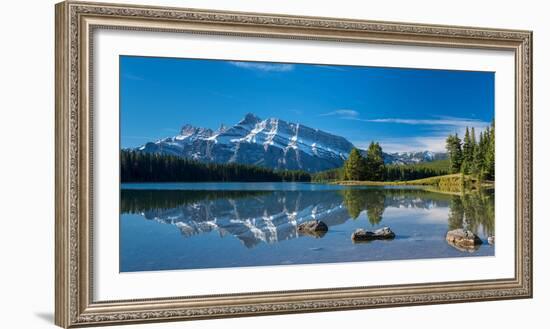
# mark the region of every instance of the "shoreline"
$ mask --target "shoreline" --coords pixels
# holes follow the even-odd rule
[[[488,181],[480,181],[468,175],[456,174],[451,174],[447,175],[437,176],[420,179],[405,181],[340,181],[326,182],[329,184],[344,186],[417,186],[430,191],[455,195],[460,195],[477,191],[481,189],[494,188],[494,182]]]

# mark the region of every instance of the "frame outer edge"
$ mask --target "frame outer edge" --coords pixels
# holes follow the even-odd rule
[[[269,14],[229,12],[191,9],[83,2],[68,0],[56,5],[55,10],[55,120],[55,248],[55,324],[64,328],[97,325],[157,322],[274,314],[280,314],[432,304],[505,299],[529,298],[533,295],[532,269],[532,137],[532,31],[527,31],[412,24],[408,23],[382,22],[328,18],[289,16]],[[86,184],[87,166],[83,164],[88,158],[87,131],[88,118],[81,112],[87,105],[86,72],[86,53],[81,52],[87,31],[82,29],[80,18],[87,17],[122,17],[133,20],[138,19],[206,24],[214,23],[234,27],[259,28],[274,26],[278,28],[285,27],[295,31],[313,29],[319,33],[333,30],[348,34],[369,33],[373,42],[386,42],[383,37],[393,36],[387,43],[450,46],[454,44],[467,48],[514,48],[520,59],[516,67],[521,88],[515,88],[522,102],[515,101],[521,120],[515,124],[520,130],[516,137],[516,159],[520,164],[519,181],[516,188],[522,201],[518,212],[522,243],[516,264],[520,278],[516,277],[512,287],[501,287],[493,291],[473,290],[460,293],[456,291],[416,293],[404,293],[394,296],[379,296],[315,300],[306,298],[302,300],[246,305],[234,304],[200,307],[153,307],[146,303],[144,309],[132,309],[132,303],[116,309],[113,304],[93,305],[88,298],[89,289],[86,262],[90,255],[86,241],[88,213],[84,210],[90,205],[81,199],[87,197]],[[230,29],[226,35],[241,34],[237,29]],[[309,32],[299,36],[308,40]],[[289,33],[275,34],[275,38]],[[257,33],[267,35],[266,31]],[[494,44],[484,42],[492,40]]]
[[[55,309],[54,324],[66,328],[70,325],[69,314],[69,260],[69,237],[68,233],[69,217],[69,183],[67,179],[69,175],[68,169],[69,165],[68,153],[69,149],[69,130],[68,119],[70,115],[69,111],[68,96],[68,23],[67,4],[64,2],[55,4]]]
[[[533,55],[533,44],[534,34],[532,30],[527,33],[527,44],[529,48],[529,52],[526,60],[528,69],[526,85],[529,89],[524,96],[527,97],[528,108],[524,109],[528,115],[527,123],[529,125],[525,132],[529,134],[528,140],[529,145],[527,149],[528,153],[529,166],[527,175],[529,184],[526,194],[529,198],[529,201],[527,205],[529,214],[525,217],[529,220],[528,230],[529,240],[528,244],[529,250],[529,255],[528,270],[529,277],[528,298],[533,298],[534,290],[534,276],[533,258],[534,254],[533,247],[534,243],[533,224],[533,190],[534,181],[533,176],[533,158],[534,122],[533,117],[534,113],[533,108],[533,76],[534,66]]]

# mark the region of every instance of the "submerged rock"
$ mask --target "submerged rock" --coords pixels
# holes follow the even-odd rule
[[[472,253],[476,251],[480,248],[480,245],[468,246],[462,246],[449,243],[450,246],[458,250],[458,251]]]
[[[373,232],[371,231],[367,231],[363,229],[358,229],[352,233],[351,238],[353,242],[357,242],[377,240],[386,240],[395,238],[395,233],[388,227],[384,227]]]
[[[299,234],[303,235],[307,235],[315,237],[323,237],[326,233],[328,231],[328,227],[324,222],[316,220],[311,220],[313,221],[309,221],[299,224],[297,228]]]
[[[449,245],[450,245],[461,251],[465,251],[472,252],[478,249],[482,242],[482,241],[477,235],[470,231],[465,229],[457,229],[447,232],[446,239]]]

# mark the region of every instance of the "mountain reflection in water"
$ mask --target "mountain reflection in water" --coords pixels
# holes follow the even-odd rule
[[[220,237],[234,236],[248,248],[252,248],[262,243],[270,244],[298,238],[297,225],[309,220],[320,220],[326,223],[330,231],[335,227],[357,219],[363,212],[371,226],[383,225],[386,208],[401,210],[406,214],[415,210],[448,209],[448,230],[464,227],[485,237],[494,234],[494,196],[491,190],[459,196],[444,194],[417,189],[402,189],[371,188],[365,189],[319,190],[275,190],[269,191],[239,190],[197,190],[121,189],[121,214],[138,214],[146,219],[176,226],[185,238],[216,231]]]

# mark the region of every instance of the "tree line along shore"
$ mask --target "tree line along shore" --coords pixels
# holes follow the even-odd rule
[[[465,134],[462,140],[456,133],[448,136],[446,140],[447,160],[443,160],[407,165],[384,165],[383,154],[380,144],[372,141],[364,157],[358,149],[352,150],[343,167],[317,174],[313,179],[344,185],[366,185],[370,186],[389,185],[414,185],[435,187],[444,192],[457,192],[493,186],[494,179],[495,143],[495,131],[494,122],[476,137],[475,127],[466,127]]]

